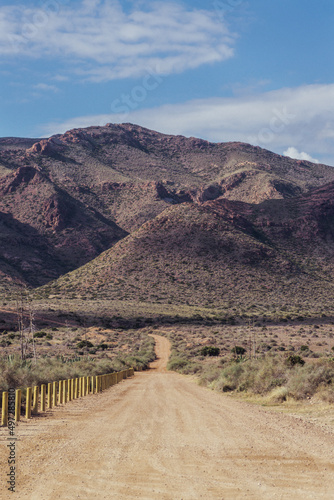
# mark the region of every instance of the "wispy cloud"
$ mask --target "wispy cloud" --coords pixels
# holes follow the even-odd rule
[[[40,130],[41,135],[49,135],[67,130],[71,128],[93,125],[102,125],[108,122],[133,122],[166,133],[179,134],[202,137],[215,142],[236,141],[244,141],[283,153],[292,143],[298,151],[306,151],[329,163],[334,165],[334,84],[328,85],[310,85],[262,93],[251,96],[228,98],[215,98],[189,101],[182,104],[166,105],[149,109],[140,109],[123,114],[108,114],[79,117],[58,124],[54,123],[48,124]]]
[[[33,87],[36,90],[56,92],[60,91],[59,90],[57,86],[56,88],[56,86],[43,83],[40,83],[33,85]]]
[[[304,160],[309,161],[315,163],[319,163],[319,160],[312,158],[312,156],[305,152],[300,152],[294,147],[290,147],[285,151],[283,153],[284,155],[294,159]]]
[[[180,72],[206,64],[223,61],[233,56],[235,35],[230,33],[226,24],[216,18],[215,13],[204,9],[194,9],[172,2],[155,2],[145,3],[141,9],[134,6],[130,13],[124,11],[120,2],[94,1],[83,1],[74,7],[61,5],[65,2],[55,2],[57,9],[47,9],[49,2],[41,3],[42,8],[36,9],[8,5],[0,8],[0,56],[14,55],[35,58],[52,57],[55,61],[67,65],[67,70],[97,82],[129,77],[140,77],[149,66],[164,75]]]

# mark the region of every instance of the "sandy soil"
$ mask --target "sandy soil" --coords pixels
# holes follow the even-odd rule
[[[125,499],[161,500],[234,499],[334,499],[334,435],[310,423],[285,415],[268,412],[263,409],[202,388],[187,378],[165,370],[170,348],[167,339],[156,337],[158,358],[149,372],[142,372],[103,393],[72,402],[61,408],[54,409],[52,416],[36,418],[28,422],[21,422],[17,428],[17,456],[19,467],[15,497],[22,499]],[[1,469],[0,499],[11,498],[6,490],[5,481],[7,451],[5,444],[7,429],[3,429],[0,443]]]

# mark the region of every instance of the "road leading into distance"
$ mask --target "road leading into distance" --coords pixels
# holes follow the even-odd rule
[[[317,500],[334,498],[334,435],[310,423],[288,416],[269,412],[259,407],[236,401],[229,397],[198,386],[188,378],[165,370],[171,346],[166,338],[155,336],[158,360],[153,363],[150,371],[140,373],[103,393],[74,401],[54,410],[52,417],[42,417],[18,424],[17,434],[20,439],[17,446],[19,468],[18,472],[17,493],[10,497],[5,489],[3,472],[8,467],[3,459],[5,451],[4,441],[0,442],[2,479],[0,497],[38,500],[85,499],[118,499],[167,500],[256,499]]]

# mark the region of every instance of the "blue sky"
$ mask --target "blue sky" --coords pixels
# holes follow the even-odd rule
[[[0,1],[0,66],[1,80],[0,109],[1,113],[0,136],[45,137],[73,128],[109,123],[131,122],[166,133],[200,137],[216,142],[241,141],[264,147],[278,153],[334,165],[334,66],[332,61],[334,50],[334,0],[213,0],[206,1],[194,0],[158,2],[154,1],[52,0]]]

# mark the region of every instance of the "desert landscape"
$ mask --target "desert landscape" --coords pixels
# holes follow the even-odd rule
[[[334,481],[334,469],[332,460],[333,440],[333,429],[322,420],[298,415],[283,415],[222,395],[218,395],[194,384],[191,379],[166,370],[170,352],[170,343],[166,337],[153,334],[157,359],[150,366],[150,370],[142,372],[103,393],[73,401],[64,407],[58,407],[34,420],[19,423],[18,431],[19,435],[20,471],[18,482],[20,497],[33,499],[86,498],[96,494],[101,498],[161,498],[166,500],[204,498],[268,499],[275,498],[308,498],[331,499]]]
[[[334,309],[333,304],[334,168],[289,158],[243,143],[212,143],[199,139],[166,135],[131,124],[76,129],[42,140],[0,139],[1,191],[0,304],[1,393],[17,387],[22,390],[21,418],[16,430],[19,437],[20,466],[17,487],[22,498],[86,498],[94,492],[102,498],[193,499],[202,498],[331,498],[334,484],[332,450],[334,415]],[[115,372],[134,366],[136,376],[106,391],[44,411],[30,420],[25,418],[27,387],[40,386],[54,380]],[[82,450],[68,470],[65,448]],[[6,428],[2,427],[2,461],[5,457]],[[105,445],[105,431],[113,428]]]
[[[118,500],[334,500],[334,100],[333,41],[334,1],[306,2],[227,0],[34,0],[2,1],[0,8],[0,499],[39,500],[107,499]]]

